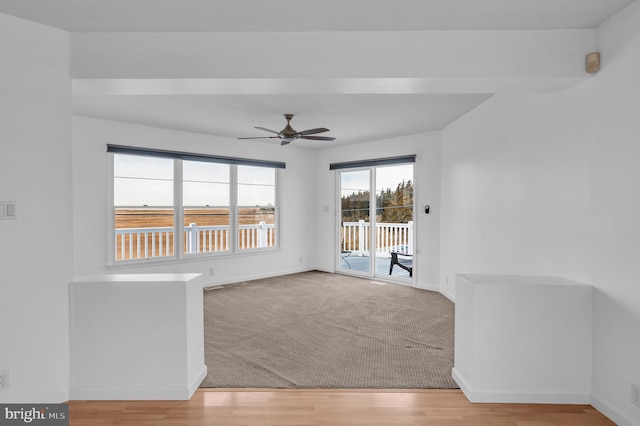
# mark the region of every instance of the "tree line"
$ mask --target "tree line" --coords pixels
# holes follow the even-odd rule
[[[399,183],[395,189],[390,188],[386,188],[376,194],[376,221],[388,223],[406,223],[413,220],[413,206],[414,188],[411,180],[403,181]],[[341,197],[342,220],[345,222],[355,222],[362,220],[369,221],[369,213],[370,191],[359,191]]]

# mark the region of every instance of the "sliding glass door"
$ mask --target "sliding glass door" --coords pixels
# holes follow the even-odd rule
[[[337,263],[339,271],[352,274],[389,279],[413,283],[414,263],[414,230],[413,226],[414,204],[414,163],[385,166],[370,167],[354,170],[344,170],[339,172],[340,220],[338,227],[339,242]]]
[[[371,203],[371,170],[344,171],[340,173],[340,216],[339,231],[340,237],[339,250],[339,269],[369,274],[371,269],[369,254]]]

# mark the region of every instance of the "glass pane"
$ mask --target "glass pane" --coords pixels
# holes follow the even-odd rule
[[[275,225],[276,219],[276,211],[274,207],[245,207],[238,209],[238,246],[239,250],[265,248],[277,246],[276,237],[276,229]]]
[[[183,202],[185,206],[229,206],[229,184],[201,182],[189,182],[185,181],[183,184]]]
[[[184,254],[209,253],[223,252],[230,250],[230,208],[212,208],[203,207],[199,208],[184,208],[184,221],[185,225],[184,238]]]
[[[406,223],[413,220],[413,165],[405,165],[401,166],[393,166],[376,169],[376,205],[377,209],[376,216],[378,222]]]
[[[169,159],[114,154],[114,206],[173,206],[173,160]]]
[[[158,179],[173,180],[173,160],[166,158],[159,158],[119,154],[114,154],[114,177],[138,177],[148,179]]]
[[[194,161],[183,161],[183,174],[184,234],[184,254],[211,253],[229,251],[231,246],[230,237],[230,165],[222,164]]]
[[[170,180],[160,180],[141,178],[128,178],[114,177],[114,206],[173,206],[173,182]]]
[[[340,269],[355,270],[362,272],[369,272],[370,268],[369,264],[370,194],[370,174],[369,170],[344,172],[340,173],[341,212],[340,235]]]
[[[245,166],[241,165],[238,168],[238,184],[250,184],[275,185],[275,169],[268,167]]]
[[[412,272],[413,264],[413,199],[414,195],[413,176],[413,164],[395,166],[381,167],[376,168],[376,228],[375,232],[376,254],[376,272],[385,275],[408,278]]]
[[[190,161],[183,161],[183,202],[185,206],[229,206],[230,176],[230,166],[226,164]]]
[[[115,261],[158,257],[173,256],[174,246],[173,228],[174,224],[173,195],[173,160],[167,159],[114,154],[114,180],[115,256]]]
[[[230,166],[227,164],[222,164],[206,162],[192,161],[183,161],[183,177],[184,181],[194,181],[218,183],[229,183],[230,179],[229,175]]]
[[[245,185],[238,185],[238,206],[275,206],[275,186]]]
[[[158,208],[119,208],[115,207],[115,261],[154,257],[173,256],[174,244],[173,228],[174,224],[174,209]]]
[[[238,166],[238,206],[275,206],[275,195],[276,197],[275,184],[276,170],[272,168],[244,166]]]

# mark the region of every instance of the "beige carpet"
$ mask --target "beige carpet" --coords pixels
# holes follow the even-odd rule
[[[209,371],[201,387],[284,388],[458,388],[452,377],[454,338],[454,305],[441,294],[394,284],[385,284],[375,281],[315,271],[229,285],[215,290],[205,291],[205,361]]]

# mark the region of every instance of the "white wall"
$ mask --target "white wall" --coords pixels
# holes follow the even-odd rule
[[[204,274],[204,285],[219,284],[267,276],[278,275],[312,269],[314,265],[314,246],[311,240],[314,236],[313,211],[315,196],[314,175],[309,172],[312,168],[315,152],[297,147],[249,141],[238,144],[236,140],[203,135],[81,117],[73,117],[74,223],[74,275],[80,275],[109,272],[117,273],[132,272],[138,273],[155,272],[195,272]],[[212,257],[205,260],[173,262],[151,265],[119,266],[107,268],[108,228],[108,159],[106,151],[106,144],[147,147],[286,162],[286,169],[282,171],[282,211],[281,222],[282,250],[277,252],[218,257]],[[215,268],[215,276],[209,276],[209,267]]]
[[[315,167],[318,189],[315,209],[317,221],[316,244],[316,267],[322,270],[335,271],[336,241],[337,207],[336,188],[336,172],[329,170],[330,163],[416,154],[416,190],[414,202],[417,206],[417,215],[414,221],[416,228],[416,237],[415,274],[417,286],[424,288],[438,288],[440,231],[440,211],[439,207],[440,191],[440,132],[427,133],[372,142],[335,147],[319,151]],[[424,214],[424,204],[431,205],[431,214]]]
[[[561,94],[496,96],[443,131],[442,168],[442,210],[441,287],[443,292],[453,293],[453,276],[458,273],[480,273],[558,275],[594,285],[594,309],[592,403],[619,424],[640,425],[640,408],[630,403],[630,382],[640,384],[640,338],[640,288],[638,284],[640,249],[640,143],[640,82],[637,71],[640,65],[640,3],[635,3],[597,29],[597,43],[602,55],[602,70],[589,81]]]
[[[593,388],[594,406],[605,412],[612,411],[624,414],[631,424],[640,425],[640,407],[630,403],[630,381],[640,386],[640,141],[640,54],[640,3],[636,2],[596,30],[598,48],[602,54],[603,67],[594,82],[594,133],[597,141],[592,154],[592,214],[593,220],[591,272],[596,287],[594,313],[595,318],[594,343]],[[622,419],[613,419],[623,424]]]
[[[69,40],[68,33],[0,14],[0,148],[0,200],[17,200],[17,221],[0,221],[0,269],[2,273],[0,288],[0,371],[10,369],[10,389],[0,390],[0,402],[60,402],[68,399],[68,312],[67,287],[72,274],[71,115],[71,92],[68,72]]]
[[[588,280],[589,276],[586,270],[589,243],[590,199],[589,178],[591,145],[589,97],[585,90],[575,89],[564,94],[522,95],[496,95],[443,131],[442,168],[442,237],[441,290],[447,294],[454,294],[455,273],[465,273],[558,275],[580,281]]]

